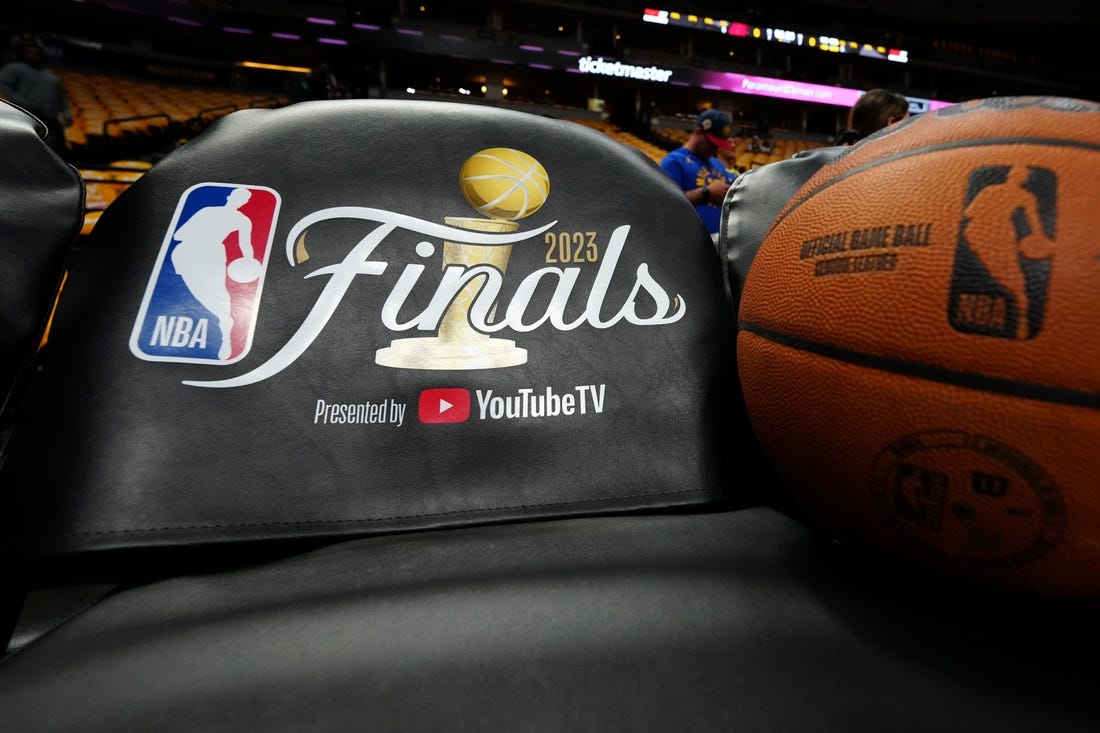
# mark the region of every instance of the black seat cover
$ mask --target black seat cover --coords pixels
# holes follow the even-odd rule
[[[52,357],[37,383],[3,469],[0,532],[18,556],[34,558],[82,551],[346,535],[508,519],[642,509],[727,500],[736,493],[722,427],[730,406],[733,324],[713,247],[693,210],[673,184],[641,153],[577,124],[523,113],[448,103],[351,100],[234,113],[154,167],[112,204],[75,260],[56,322]],[[505,162],[466,174],[473,180],[509,172],[529,180],[522,153],[540,162],[549,178],[549,195],[540,209],[535,192],[514,233],[473,231],[447,217],[487,220],[464,196],[459,175],[480,151],[501,148]],[[250,224],[252,249],[267,266],[264,277],[232,289],[233,326],[188,291],[176,270],[223,248],[205,228],[243,220]],[[501,292],[497,303],[478,298],[462,322],[479,322],[473,342],[435,338],[462,265],[442,273],[444,241],[513,242],[507,266],[470,265]],[[242,234],[230,232],[223,247],[234,260]],[[221,350],[223,326],[232,348]]]
[[[735,310],[739,302],[745,277],[775,217],[786,203],[791,199],[804,182],[825,165],[843,154],[848,148],[844,146],[830,146],[805,150],[785,160],[751,169],[736,178],[723,203],[718,244],[726,262],[728,282]]]
[[[775,217],[805,181],[822,167],[842,154],[848,147],[832,146],[806,150],[784,160],[750,169],[737,177],[728,191],[723,203],[717,247],[724,264],[725,283],[735,318],[744,282],[752,263]],[[801,507],[781,483],[755,439],[738,383],[734,384],[736,409],[730,409],[730,424],[735,430],[751,437],[744,438],[742,450],[746,455],[752,453],[754,458],[745,460],[763,476],[757,487],[758,501],[770,504],[803,521],[808,521]]]
[[[66,261],[70,255],[83,221],[84,187],[78,172],[60,159],[43,140],[47,130],[42,123],[16,106],[0,99],[0,152],[4,156],[0,169],[0,415],[13,410],[19,397],[10,398],[10,392],[21,375],[27,377],[27,367],[38,346],[47,317],[60,284]],[[3,432],[8,420],[0,418],[0,453],[3,447]]]

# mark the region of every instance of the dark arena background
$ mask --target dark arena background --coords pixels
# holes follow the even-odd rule
[[[331,97],[441,99],[521,109],[594,127],[658,159],[684,140],[698,112],[713,107],[728,113],[735,122],[739,170],[746,170],[834,140],[845,128],[848,107],[863,90],[882,86],[909,96],[914,114],[941,104],[988,96],[1034,94],[1097,99],[1100,83],[1090,41],[1100,28],[1096,6],[1087,2],[997,2],[957,3],[928,0],[900,3],[823,1],[661,4],[471,0],[460,3],[398,1],[276,2],[261,0],[19,0],[8,4],[0,30],[10,41],[2,48],[10,59],[20,35],[35,35],[45,44],[47,65],[63,78],[73,107],[73,124],[65,130],[71,163],[79,166],[89,184],[89,223],[129,181],[215,119],[239,108],[282,106],[302,99]],[[428,127],[410,133],[410,155],[415,155],[416,134],[440,134]]]

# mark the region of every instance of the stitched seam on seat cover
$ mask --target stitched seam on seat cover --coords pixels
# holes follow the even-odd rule
[[[661,496],[699,494],[701,490],[680,490],[605,497],[579,500],[465,509],[442,512],[396,515],[373,518],[349,519],[323,519],[296,521],[182,525],[178,526],[108,530],[102,530],[91,532],[77,532],[29,537],[10,544],[19,544],[60,538],[134,534],[187,530],[262,527],[286,527],[328,524],[367,524],[392,520],[437,517],[474,513],[491,513],[509,510],[555,506],[588,504],[606,501]]]

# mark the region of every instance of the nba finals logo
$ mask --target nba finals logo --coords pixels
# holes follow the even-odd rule
[[[228,364],[243,358],[250,349],[280,198],[274,190],[265,187],[205,182],[184,191],[165,236],[130,339],[131,352],[139,358],[152,361]]]
[[[593,261],[547,264],[513,276],[517,282],[505,298],[505,276],[514,245],[542,240],[558,221],[521,229],[519,221],[539,211],[548,199],[550,186],[546,169],[529,154],[512,148],[486,148],[469,156],[459,171],[459,190],[478,216],[444,216],[441,222],[372,206],[340,205],[311,212],[291,226],[285,237],[285,254],[292,267],[313,266],[302,278],[323,278],[321,290],[287,340],[263,362],[244,373],[223,379],[182,381],[184,385],[209,388],[235,388],[266,380],[290,366],[311,348],[352,288],[378,288],[383,274],[390,274],[376,323],[384,334],[414,334],[378,344],[373,362],[381,367],[416,370],[482,370],[526,365],[529,353],[500,332],[523,334],[542,328],[565,332],[582,327],[606,329],[622,325],[646,327],[674,324],[685,316],[687,304],[679,294],[668,292],[645,262],[623,263],[632,225],[617,224]],[[225,364],[245,354],[255,322],[262,274],[240,307],[232,296],[239,283],[234,262],[244,257],[232,244],[242,239],[253,243],[252,257],[263,271],[278,201],[273,190],[205,184],[186,194],[167,236],[130,344],[140,358]],[[345,241],[326,232],[306,241],[315,226],[335,220],[364,222],[371,228]],[[252,236],[234,236],[229,221],[245,219],[252,225]],[[251,211],[242,202],[246,192],[267,204]],[[205,279],[189,276],[188,266],[200,260]],[[342,252],[334,261],[318,262],[318,252],[327,256]],[[626,282],[634,281],[627,289],[612,289],[612,281]],[[553,289],[548,302],[535,295]],[[634,269],[617,276],[620,266]],[[248,329],[242,342],[237,329]],[[222,333],[231,333],[228,347]],[[586,266],[592,275],[581,278]]]
[[[1014,340],[1033,339],[1042,328],[1054,249],[1057,194],[1057,179],[1053,171],[1042,167],[988,166],[971,171],[958,236],[949,300],[949,321],[956,331]]]

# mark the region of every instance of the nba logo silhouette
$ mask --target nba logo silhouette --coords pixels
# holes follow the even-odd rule
[[[1033,339],[1042,329],[1055,246],[1057,213],[1057,175],[1044,167],[1005,165],[979,167],[970,173],[958,235],[948,306],[949,323],[958,332],[1015,340]]]
[[[250,349],[280,201],[279,193],[267,187],[220,183],[202,183],[185,190],[168,227],[130,338],[131,352],[139,358],[153,361],[228,364],[243,358]]]

